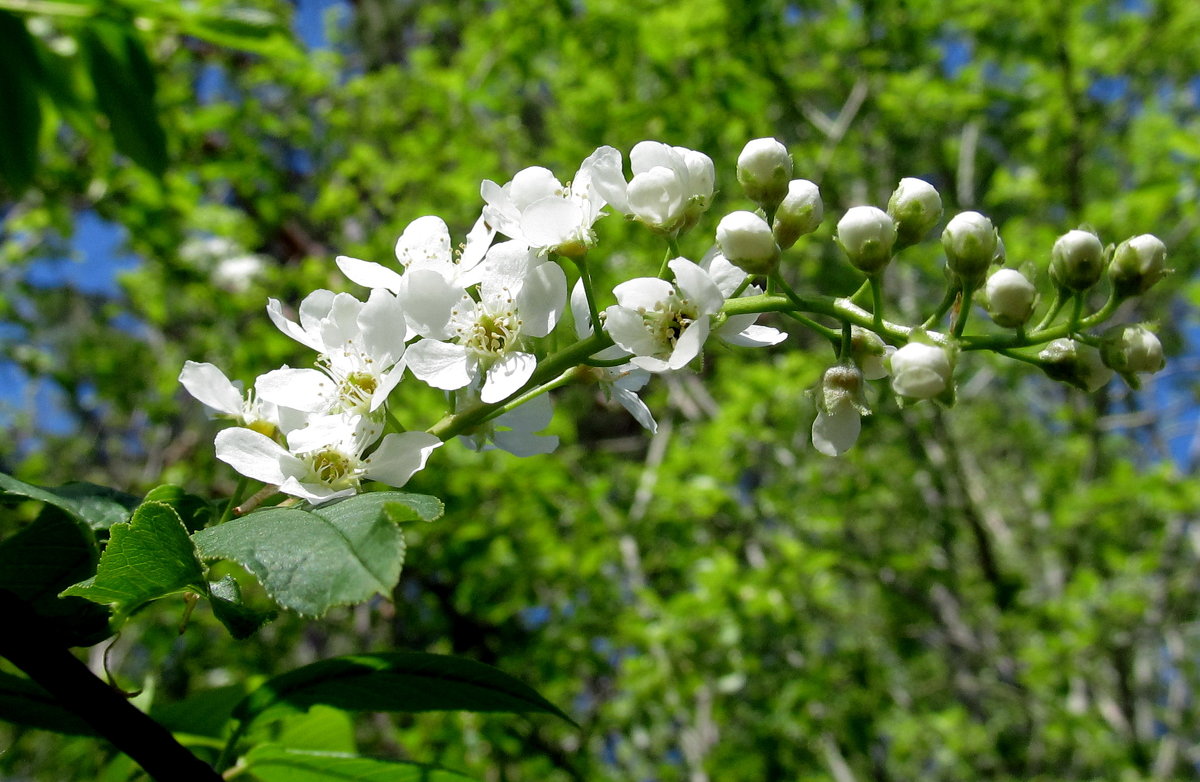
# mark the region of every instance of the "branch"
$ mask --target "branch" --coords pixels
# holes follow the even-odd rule
[[[135,761],[153,778],[162,782],[222,782],[222,777],[178,742],[167,729],[137,708],[94,674],[62,644],[55,641],[55,633],[25,602],[7,590],[0,590],[0,616],[7,627],[21,629],[0,633],[0,653],[58,700],[60,704],[90,725],[97,733]]]

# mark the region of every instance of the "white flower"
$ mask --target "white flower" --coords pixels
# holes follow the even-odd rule
[[[1165,275],[1166,247],[1161,240],[1151,234],[1143,234],[1126,240],[1117,247],[1109,268],[1109,273],[1118,294],[1122,296],[1129,296],[1144,293]]]
[[[941,238],[949,269],[959,277],[975,284],[981,281],[991,263],[1003,249],[998,234],[990,219],[977,212],[969,211],[957,214],[950,220],[943,232]]]
[[[839,456],[849,450],[855,443],[861,430],[861,416],[871,413],[864,400],[863,374],[857,367],[850,365],[839,365],[828,369],[823,375],[817,401],[818,412],[812,428],[812,438],[814,446],[819,452],[829,456]]]
[[[456,261],[452,250],[449,230],[441,217],[425,216],[411,222],[396,242],[395,254],[404,273],[400,274],[382,265],[345,256],[338,256],[336,262],[344,274],[355,283],[374,289],[385,289],[395,293],[404,310],[409,329],[416,335],[437,337],[446,327],[450,310],[469,286],[478,282],[482,277],[481,263],[495,236],[496,229],[489,226],[482,215],[468,234],[460,255]]]
[[[649,381],[651,373],[627,363],[615,366],[593,367],[597,381],[607,397],[615,400],[631,414],[641,425],[652,433],[656,433],[657,425],[650,410],[637,394]],[[570,302],[575,324],[576,336],[582,340],[592,335],[593,330],[582,280],[572,290]],[[594,358],[604,361],[614,360],[628,355],[623,349],[615,345],[596,354]]]
[[[937,190],[929,183],[917,178],[908,177],[902,178],[888,203],[888,213],[896,223],[900,241],[907,246],[919,242],[940,219],[943,210],[941,198]]]
[[[771,228],[766,221],[754,213],[742,210],[730,213],[720,220],[716,232],[716,242],[724,257],[735,265],[751,274],[767,274],[773,270],[779,259],[780,251]]]
[[[1016,269],[1005,268],[997,271],[988,278],[985,288],[989,311],[994,321],[1000,326],[1014,328],[1024,324],[1032,313],[1036,297],[1036,287]]]
[[[219,368],[212,364],[186,361],[178,380],[192,396],[220,415],[234,419],[240,425],[268,435],[279,429],[290,429],[303,425],[304,416],[296,411],[282,408],[257,396],[252,391],[244,395],[240,383],[232,383]]]
[[[279,487],[280,491],[317,504],[354,494],[363,479],[377,480],[396,487],[403,486],[413,474],[424,467],[429,456],[442,442],[426,432],[410,432],[386,435],[370,456],[363,457],[364,450],[377,440],[380,433],[379,426],[365,417],[354,415],[335,415],[314,418],[307,427],[289,433],[287,448],[258,432],[239,427],[224,430],[216,436],[216,455],[243,475]]]
[[[867,274],[876,274],[888,265],[897,236],[896,227],[891,217],[881,210],[872,206],[856,206],[848,210],[837,224],[837,241],[855,267]]]
[[[559,440],[558,436],[537,434],[549,425],[553,417],[553,409],[549,396],[541,395],[483,424],[472,435],[459,438],[470,448],[480,451],[498,448],[518,457],[525,457],[552,453],[557,447]],[[466,403],[470,404],[474,401],[467,398]]]
[[[781,248],[786,249],[795,244],[799,237],[815,231],[819,226],[823,218],[823,204],[818,186],[809,180],[796,179],[789,182],[787,193],[776,210],[773,231],[776,240]]]
[[[702,153],[682,147],[674,147],[660,142],[641,141],[629,153],[633,178],[627,183],[624,178],[620,153],[610,147],[601,147],[605,152],[593,174],[594,186],[613,208],[662,233],[675,234],[691,226],[706,211],[712,200],[715,181],[715,169],[711,159]]]
[[[484,263],[486,272],[480,285],[478,301],[464,293],[451,311],[444,339],[425,339],[413,344],[405,358],[414,375],[430,385],[443,390],[454,390],[481,382],[480,399],[489,404],[501,401],[516,392],[530,378],[536,366],[536,356],[524,350],[525,337],[544,337],[553,330],[566,304],[566,277],[557,263],[539,260],[520,242],[506,242],[491,248]]]
[[[729,344],[744,347],[764,347],[777,344],[787,338],[785,333],[771,327],[755,325],[760,314],[729,315],[714,333],[717,338]],[[712,251],[703,259],[700,266],[707,272],[725,299],[731,297],[742,285],[748,276],[747,272],[733,264],[719,252]],[[742,296],[753,296],[762,294],[762,288],[752,285],[744,289]]]
[[[1076,292],[1086,290],[1096,283],[1103,273],[1105,260],[1104,249],[1098,237],[1090,232],[1081,230],[1072,230],[1057,239],[1052,249],[1052,258],[1050,266],[1050,278],[1058,285]]]
[[[786,147],[775,138],[760,138],[749,141],[739,155],[737,163],[737,179],[750,199],[769,209],[778,205],[788,193],[793,164]]]
[[[318,352],[321,370],[284,368],[259,376],[255,388],[263,398],[280,405],[311,413],[351,412],[373,412],[381,406],[402,377],[406,330],[404,313],[396,297],[384,289],[375,289],[365,304],[346,293],[335,294],[326,290],[315,291],[301,302],[298,324],[283,315],[281,304],[272,298],[268,303],[268,314],[283,332]]]
[[[897,394],[912,399],[926,399],[938,396],[949,388],[952,375],[952,366],[946,350],[941,347],[915,342],[909,342],[890,356],[889,362],[893,388]]]
[[[555,251],[570,257],[579,257],[596,242],[592,228],[606,201],[593,184],[593,172],[598,168],[612,168],[614,155],[619,170],[621,154],[611,147],[601,147],[584,161],[569,185],[562,184],[551,171],[542,167],[530,167],[519,172],[503,187],[488,179],[481,184],[481,195],[487,204],[483,213],[487,223],[496,227],[501,234],[523,242],[533,249]]]

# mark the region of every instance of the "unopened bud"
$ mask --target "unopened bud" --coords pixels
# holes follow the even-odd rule
[[[1165,364],[1162,345],[1156,335],[1141,325],[1124,325],[1114,327],[1106,332],[1101,349],[1101,354],[1104,364],[1123,376],[1135,389],[1139,385],[1135,376],[1140,373],[1152,373],[1160,371]]]
[[[985,291],[989,313],[998,325],[1008,328],[1015,328],[1024,324],[1032,313],[1036,296],[1036,288],[1018,270],[1007,268],[996,271],[987,281]]]
[[[857,206],[848,210],[837,224],[837,241],[855,267],[869,275],[874,275],[882,271],[890,260],[897,236],[895,224],[885,212],[873,206]]]
[[[999,237],[990,219],[977,212],[969,211],[957,214],[944,229],[942,236],[943,247],[947,257],[947,267],[963,282],[975,286],[982,282],[988,268],[998,254],[1003,252]]]
[[[938,191],[930,184],[920,179],[910,177],[902,179],[890,198],[887,211],[896,223],[899,243],[902,247],[912,245],[921,241],[940,219],[942,212],[942,203]]]
[[[887,376],[888,372],[885,362],[886,357],[896,349],[887,345],[875,332],[856,326],[852,326],[851,349],[851,355],[855,363],[863,373],[863,377],[868,380],[877,380]]]
[[[1104,249],[1098,237],[1090,232],[1081,230],[1072,230],[1057,239],[1053,247],[1050,268],[1051,279],[1062,288],[1077,292],[1085,291],[1097,283],[1104,270]]]
[[[783,249],[788,249],[802,236],[815,231],[823,219],[823,205],[818,186],[809,180],[797,179],[789,182],[787,194],[776,211],[773,229],[777,243]]]
[[[775,267],[779,259],[780,251],[770,226],[760,216],[748,211],[735,211],[722,218],[716,230],[716,240],[722,254],[732,263],[750,274],[769,274]]]
[[[1044,362],[1042,367],[1044,372],[1053,379],[1065,382],[1088,391],[1093,392],[1107,384],[1113,377],[1113,370],[1105,365],[1098,350],[1090,346],[1071,339],[1061,338],[1052,341],[1038,354],[1038,358]]]
[[[792,176],[793,164],[786,147],[774,138],[759,138],[747,143],[740,154],[737,163],[737,178],[747,196],[769,212],[780,204],[788,192],[788,183]]]
[[[864,378],[862,372],[853,365],[843,364],[828,368],[822,377],[821,398],[818,403],[819,407],[827,412],[835,409],[843,404],[849,404],[857,409],[863,415],[870,413],[865,401]]]
[[[953,371],[949,355],[943,347],[914,342],[910,342],[892,354],[889,361],[893,388],[897,394],[912,399],[928,399],[944,394],[950,387]]]
[[[1144,293],[1165,275],[1166,245],[1160,240],[1151,234],[1143,234],[1126,240],[1117,247],[1109,267],[1109,274],[1118,295],[1123,298]]]

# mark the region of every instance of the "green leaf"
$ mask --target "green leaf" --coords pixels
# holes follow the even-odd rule
[[[311,664],[270,679],[246,698],[234,711],[234,717],[245,723],[267,716],[277,716],[306,709],[315,704],[323,704],[347,710],[410,712],[457,710],[485,712],[541,712],[553,714],[573,724],[571,719],[527,685],[493,667],[464,658],[415,652],[367,654],[335,658]]]
[[[290,48],[289,31],[275,15],[261,9],[245,8],[223,9],[216,14],[198,9],[192,10],[184,9],[179,21],[180,29],[183,33],[219,46],[267,56],[283,54],[283,49]]]
[[[225,734],[233,710],[246,694],[246,686],[243,681],[234,684],[198,691],[181,700],[169,703],[155,703],[150,710],[150,716],[172,732],[219,738]]]
[[[201,529],[213,520],[215,515],[212,504],[200,497],[187,493],[182,487],[166,484],[154,488],[144,498],[144,502],[160,502],[172,507],[180,517],[186,528],[191,532]]]
[[[283,747],[314,751],[345,753],[353,753],[358,750],[354,735],[354,724],[351,715],[344,711],[330,707],[315,705],[306,713],[292,716],[270,727],[278,727],[276,736],[272,742]]]
[[[30,680],[0,671],[0,721],[71,735],[94,736],[95,731],[70,711],[59,705],[52,695]]]
[[[63,509],[95,530],[107,529],[115,523],[127,521],[132,510],[140,503],[137,498],[114,489],[84,482],[73,482],[54,488],[41,487],[25,483],[0,472],[0,499],[7,497],[17,497],[41,501]]]
[[[193,589],[202,594],[206,591],[203,568],[196,555],[196,551],[178,515],[170,506],[156,502],[147,502],[138,507],[129,523],[112,525],[110,541],[101,556],[96,576],[64,590],[63,596],[74,595],[114,606],[114,623],[119,624],[134,610],[148,601],[187,589]]]
[[[320,616],[333,606],[360,603],[377,593],[389,596],[399,578],[404,559],[405,545],[402,531],[393,520],[393,512],[402,516],[432,519],[441,513],[441,503],[434,498],[395,492],[380,492],[360,495],[310,511],[295,509],[268,509],[195,533],[195,544],[203,557],[233,560],[254,574],[269,594],[279,605],[307,616]]]
[[[274,619],[278,613],[274,611],[262,612],[243,605],[240,587],[232,576],[226,576],[221,581],[209,583],[209,598],[214,614],[237,640],[241,640],[251,636],[266,623]]]
[[[140,40],[131,25],[105,19],[97,19],[90,22],[79,39],[91,77],[100,109],[108,118],[116,147],[141,167],[160,177],[167,167],[166,135],[160,123],[155,103],[155,84],[153,67]]]
[[[15,195],[23,192],[32,181],[37,166],[37,147],[42,117],[37,91],[37,54],[33,40],[21,18],[8,12],[0,11],[0,106],[4,107],[4,121],[0,123],[0,175]]]
[[[91,645],[111,635],[108,629],[108,610],[89,601],[76,597],[59,598],[59,593],[67,587],[91,576],[96,572],[99,553],[94,534],[84,523],[54,505],[46,505],[36,520],[0,544],[0,589],[5,589],[27,603],[56,630],[60,641],[68,645],[77,646]]]
[[[263,744],[255,747],[242,758],[243,765],[261,782],[470,782],[473,778],[452,771],[425,765],[375,759],[348,754],[290,749],[270,744]]]

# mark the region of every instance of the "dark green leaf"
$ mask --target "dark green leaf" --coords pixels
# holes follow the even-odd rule
[[[471,778],[456,772],[425,765],[375,759],[340,753],[307,751],[266,744],[255,747],[242,759],[246,767],[260,782],[470,782]]]
[[[92,736],[96,732],[71,712],[59,705],[57,701],[41,687],[27,679],[0,671],[0,721],[71,735]]]
[[[203,568],[196,555],[196,551],[178,515],[170,506],[156,502],[147,502],[137,508],[130,523],[112,525],[110,541],[101,556],[96,576],[63,591],[62,595],[77,595],[96,602],[114,605],[114,621],[117,625],[136,608],[151,600],[188,589],[204,593],[207,586],[204,580]]]
[[[153,67],[140,40],[131,25],[100,18],[89,23],[80,40],[101,110],[108,118],[116,147],[140,166],[160,177],[167,167],[166,135],[160,123],[155,103],[155,84]]]
[[[358,750],[354,735],[354,722],[349,712],[316,704],[307,713],[295,715],[268,726],[274,730],[275,735],[271,742],[283,747],[312,751],[344,753],[353,753]]]
[[[275,677],[253,692],[234,712],[234,717],[246,723],[265,716],[284,714],[306,709],[316,703],[348,710],[410,712],[457,710],[488,712],[542,712],[556,715],[574,724],[566,715],[525,684],[493,667],[464,658],[415,652],[399,652],[358,655],[324,660]]]
[[[242,640],[251,636],[266,623],[274,619],[278,615],[275,611],[261,612],[243,605],[240,587],[232,576],[227,576],[220,581],[209,583],[209,596],[214,614],[236,639]]]
[[[309,511],[294,509],[269,509],[196,533],[194,539],[202,557],[234,560],[254,574],[274,600],[283,606],[306,616],[320,616],[333,606],[359,603],[378,593],[389,596],[400,576],[405,551],[403,533],[384,510],[400,502],[411,508],[404,493],[382,492],[360,495],[335,504]],[[434,511],[425,498],[414,502],[425,517]]]
[[[48,620],[47,625],[55,628],[62,642],[68,645],[91,645],[109,636],[107,609],[78,597],[57,597],[62,590],[95,574],[99,555],[95,537],[84,523],[54,505],[46,505],[36,520],[0,544],[0,589],[5,589],[29,604],[36,613]]]
[[[130,511],[139,504],[137,498],[110,488],[83,482],[73,482],[54,488],[47,488],[25,483],[0,472],[0,500],[5,497],[17,497],[37,500],[59,507],[87,524],[94,530],[106,529],[115,523],[127,521]]]
[[[179,486],[167,484],[156,487],[149,492],[144,498],[145,502],[161,502],[172,507],[180,517],[190,533],[202,528],[212,521],[214,516],[213,507],[209,502],[200,497],[189,494]]]
[[[198,691],[181,700],[164,704],[155,703],[150,710],[150,715],[172,732],[219,738],[225,734],[233,709],[247,694],[244,682],[221,687]]]
[[[21,17],[0,10],[0,104],[3,108],[5,118],[0,124],[0,176],[15,194],[23,192],[32,180],[37,165],[37,148],[42,116],[37,91],[37,55],[33,41]]]

